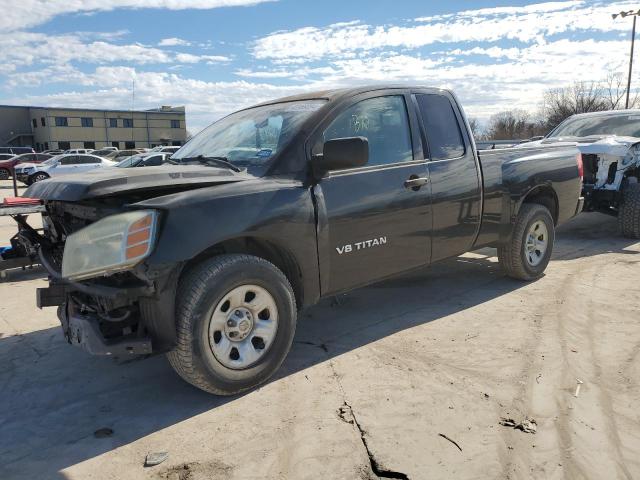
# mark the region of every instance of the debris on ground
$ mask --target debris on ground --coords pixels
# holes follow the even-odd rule
[[[578,398],[581,386],[583,383],[580,379],[576,379],[577,384],[576,389],[574,395],[574,397]]]
[[[523,431],[525,433],[530,433],[535,434],[537,430],[537,424],[535,419],[530,418],[526,417],[522,422],[517,422],[511,418],[501,417],[499,424],[504,426],[511,427],[515,429]]]
[[[106,438],[112,436],[114,432],[111,428],[108,428],[104,427],[106,428],[101,428],[95,431],[94,432],[94,437],[97,438]]]
[[[438,435],[443,438],[447,440],[457,447],[462,453],[462,449],[459,444],[444,434],[440,433]]]
[[[158,465],[163,462],[168,458],[169,454],[168,452],[153,452],[155,453],[150,453],[146,455],[144,466],[146,467],[150,467]]]

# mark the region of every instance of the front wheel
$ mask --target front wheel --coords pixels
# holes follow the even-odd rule
[[[288,353],[294,336],[297,316],[295,298],[289,282],[283,273],[272,264],[264,259],[248,255],[236,254],[213,257],[186,273],[179,283],[176,301],[177,347],[167,354],[170,364],[183,379],[202,390],[219,395],[230,395],[252,388],[266,381],[279,367]]]
[[[640,184],[628,184],[623,192],[623,200],[618,213],[618,221],[620,232],[626,237],[636,239],[640,239]]]
[[[28,183],[30,186],[30,184],[46,180],[50,177],[45,173],[40,172],[31,176]]]
[[[550,260],[555,238],[555,234],[553,218],[547,208],[538,204],[523,204],[516,220],[510,240],[504,245],[498,248],[498,256],[500,263],[508,276],[516,279],[528,281],[534,280],[542,276]]]

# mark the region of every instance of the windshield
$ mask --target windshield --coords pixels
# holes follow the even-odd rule
[[[132,167],[136,165],[142,161],[144,157],[140,155],[135,155],[126,158],[115,165],[117,167],[125,168],[130,167]]]
[[[549,134],[548,138],[559,137],[585,137],[595,135],[610,135],[640,137],[640,114],[614,114],[610,115],[602,115],[582,117],[570,118],[561,123],[554,131]]]
[[[40,164],[42,165],[51,165],[56,163],[57,161],[65,156],[64,154],[60,154],[62,155],[57,155],[48,159],[45,161]]]
[[[214,123],[198,134],[172,156],[171,160],[179,162],[183,159],[187,160],[199,157],[216,157],[225,159],[239,167],[246,167],[251,170],[260,169],[275,155],[280,152],[296,132],[304,120],[321,107],[326,102],[321,100],[312,100],[281,103],[256,107],[234,113]]]

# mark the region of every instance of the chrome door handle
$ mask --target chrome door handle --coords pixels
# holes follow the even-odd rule
[[[412,176],[408,179],[404,181],[404,187],[408,189],[417,190],[421,187],[430,182],[428,177],[422,177]]]

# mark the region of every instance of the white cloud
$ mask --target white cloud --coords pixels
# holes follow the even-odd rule
[[[0,18],[0,31],[9,31],[22,30],[45,23],[56,16],[73,13],[91,13],[126,8],[130,9],[153,8],[162,8],[172,10],[195,9],[211,9],[223,7],[244,6],[250,6],[274,0],[22,0],[18,3],[14,0],[0,0],[0,10],[2,14]]]
[[[158,46],[187,46],[191,45],[191,43],[183,39],[172,37],[170,38],[166,38],[161,40],[158,44]]]
[[[70,71],[66,72],[69,76],[75,76],[77,86],[74,90],[46,95],[30,95],[12,99],[10,103],[15,104],[101,108],[131,108],[132,92],[132,78],[135,78],[135,108],[152,108],[161,105],[187,105],[187,128],[195,133],[213,121],[235,110],[270,99],[300,93],[308,88],[303,86],[277,86],[266,83],[255,83],[244,81],[222,82],[210,82],[186,78],[168,72],[137,72],[131,67],[98,67],[94,73],[88,74]],[[87,89],[79,86],[92,87]]]
[[[561,33],[596,31],[600,32],[627,31],[628,23],[612,21],[611,12],[632,8],[635,4],[629,1],[589,4],[581,1],[537,3],[526,7],[503,7],[464,11],[455,14],[420,18],[403,26],[368,25],[360,22],[335,24],[322,28],[306,27],[291,31],[277,32],[257,40],[253,48],[253,55],[259,59],[268,59],[278,62],[303,62],[341,56],[350,52],[370,52],[378,49],[391,48],[415,49],[439,43],[516,41],[528,43],[545,43],[547,37]]]
[[[95,64],[130,63],[141,65],[147,64],[194,63],[203,62],[210,63],[230,61],[228,57],[219,55],[201,55],[189,53],[177,53],[136,43],[130,44],[118,44],[100,40],[90,41],[87,34],[48,35],[37,33],[19,31],[8,34],[0,34],[0,64],[26,66],[38,64],[47,65],[61,65],[83,63]]]

